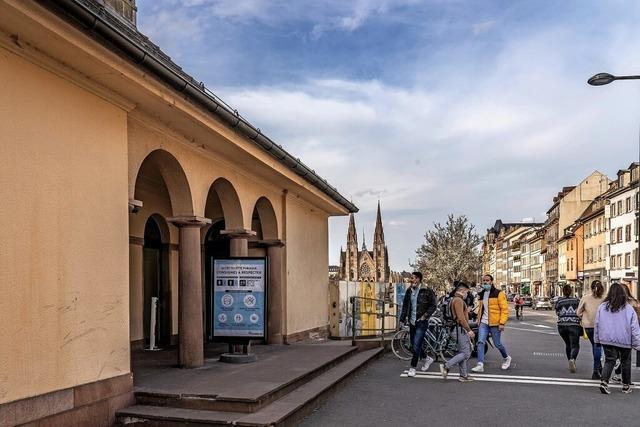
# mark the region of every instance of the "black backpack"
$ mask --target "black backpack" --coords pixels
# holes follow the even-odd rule
[[[439,309],[442,315],[443,321],[452,323],[455,320],[453,314],[451,307],[451,303],[454,297],[454,296],[449,294],[441,298],[439,305]]]

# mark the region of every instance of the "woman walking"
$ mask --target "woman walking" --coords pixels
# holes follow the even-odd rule
[[[602,352],[602,346],[594,341],[594,326],[596,314],[599,306],[604,300],[604,288],[600,280],[594,280],[591,285],[591,293],[584,296],[580,301],[577,314],[581,319],[581,323],[592,346],[593,362],[593,368],[592,379],[601,379],[602,373],[602,366],[601,362]]]
[[[580,319],[577,313],[579,302],[577,298],[572,297],[572,289],[570,285],[565,284],[562,290],[564,296],[558,299],[555,308],[558,318],[557,323],[558,331],[565,343],[565,350],[569,365],[570,372],[576,373],[576,361],[579,351],[579,340],[583,333],[582,327],[580,325]]]
[[[625,292],[627,296],[627,300],[636,313],[637,316],[640,316],[640,305],[636,299],[631,295],[628,285],[622,282],[622,288]],[[621,374],[622,368],[620,359],[617,359],[614,368],[614,372],[611,378],[611,382],[621,383],[622,379],[621,378]],[[634,383],[629,383],[632,385]]]
[[[605,353],[605,363],[603,369],[600,390],[603,394],[609,394],[609,380],[617,358],[621,361],[623,393],[631,393],[631,348],[640,349],[640,328],[636,312],[629,303],[627,294],[620,283],[613,283],[610,287],[607,296],[604,301],[599,307],[596,316],[594,331],[594,340],[602,345]]]

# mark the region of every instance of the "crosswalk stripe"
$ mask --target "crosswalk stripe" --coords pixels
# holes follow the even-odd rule
[[[556,385],[591,387],[598,387],[601,382],[597,380],[579,379],[529,376],[497,375],[487,374],[473,374],[472,376],[476,381],[527,384]],[[414,378],[425,379],[443,379],[439,373],[431,372],[417,373]],[[457,379],[460,374],[450,373],[448,379]],[[610,384],[609,388],[622,388],[621,384]],[[400,376],[403,378],[408,378],[407,371],[404,371]]]
[[[540,328],[552,329],[552,327],[546,325],[536,324],[524,322],[520,322],[520,324],[537,327]]]
[[[542,334],[553,335],[558,335],[558,333],[556,332],[552,332],[545,330],[536,329],[520,328],[511,326],[507,326],[507,329],[511,329],[525,331],[534,332]]]

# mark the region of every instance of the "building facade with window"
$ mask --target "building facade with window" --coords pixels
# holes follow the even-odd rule
[[[638,271],[638,211],[639,199],[638,187],[640,168],[640,164],[636,162],[631,164],[627,169],[620,170],[617,175],[617,188],[609,193],[607,199],[608,203],[605,207],[605,216],[608,222],[609,228],[607,235],[607,242],[609,247],[607,263],[610,279],[613,282],[625,279],[632,283],[634,295],[637,295]]]
[[[564,235],[564,231],[579,218],[593,200],[607,191],[609,187],[609,178],[596,170],[575,186],[565,187],[554,197],[552,206],[547,212],[547,220],[545,224],[545,246],[543,250],[545,258],[545,272],[544,285],[548,296],[558,295],[563,282],[560,278],[558,242]],[[563,271],[566,277],[566,258]]]
[[[583,225],[584,231],[584,265],[582,273],[583,281],[583,292],[589,290],[592,282],[596,280],[601,281],[606,288],[608,285],[608,276],[606,266],[606,260],[608,256],[608,250],[606,242],[606,236],[608,231],[607,222],[605,216],[606,193],[593,201],[578,220]]]

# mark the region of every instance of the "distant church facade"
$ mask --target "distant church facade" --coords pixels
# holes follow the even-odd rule
[[[388,249],[385,242],[380,206],[378,202],[375,230],[372,250],[368,250],[364,235],[361,249],[359,251],[354,214],[350,215],[347,237],[347,243],[346,250],[341,249],[340,257],[339,276],[339,280],[357,281],[378,282],[387,283],[392,281],[392,273],[389,267],[389,262]]]

